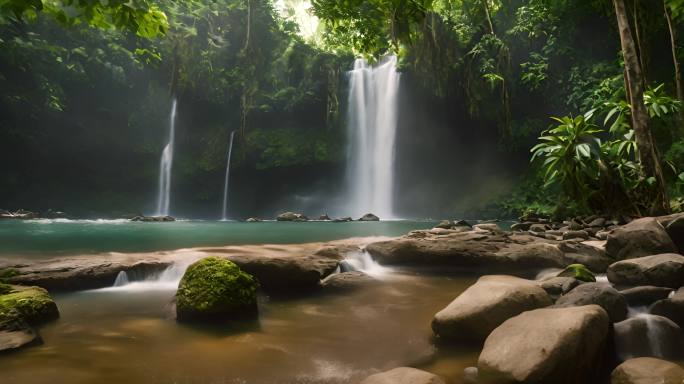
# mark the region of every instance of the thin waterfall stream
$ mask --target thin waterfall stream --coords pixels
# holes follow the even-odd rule
[[[348,118],[348,144],[347,193],[348,213],[358,216],[371,212],[383,218],[394,218],[395,147],[398,111],[398,97],[400,76],[396,69],[397,60],[396,56],[389,56],[375,66],[371,66],[363,59],[356,59],[353,68],[349,73]]]
[[[225,221],[227,220],[228,196],[230,169],[231,159],[234,137],[236,131],[232,131],[230,135],[229,145],[227,155],[227,159],[225,176],[223,196],[222,215],[222,220]]]
[[[158,186],[157,213],[158,216],[169,216],[170,198],[171,172],[172,168],[175,136],[175,126],[177,110],[177,100],[174,98],[169,118],[169,139],[167,144],[164,148],[160,161],[159,182]]]

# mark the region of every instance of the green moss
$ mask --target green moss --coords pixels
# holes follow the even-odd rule
[[[582,264],[573,264],[566,267],[563,271],[558,274],[559,277],[572,277],[578,280],[588,282],[595,282],[596,280],[594,275],[587,267]]]
[[[34,325],[47,321],[55,319],[59,317],[59,313],[56,305],[45,289],[37,287],[28,287],[10,286],[10,291],[4,294],[0,295],[0,321],[5,320],[19,318],[29,324]]]
[[[10,285],[6,284],[0,282],[0,295],[3,295],[11,292],[12,291],[12,287]]]
[[[19,275],[19,272],[15,269],[11,268],[8,268],[0,270],[0,283],[5,282],[6,282],[11,278]]]
[[[235,264],[230,261],[216,257],[208,257],[189,266],[180,283],[176,298],[177,314],[179,320],[196,318],[219,319],[252,315],[256,313],[256,293],[259,285],[255,278],[244,272]]]

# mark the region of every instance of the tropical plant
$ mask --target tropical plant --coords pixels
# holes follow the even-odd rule
[[[543,158],[542,167],[546,187],[557,184],[571,197],[586,207],[591,194],[596,189],[594,184],[598,177],[598,161],[600,157],[600,141],[597,136],[602,130],[591,122],[594,111],[590,111],[582,115],[577,116],[553,117],[551,118],[560,124],[542,133],[541,142],[530,149],[533,154],[532,161],[538,158]]]

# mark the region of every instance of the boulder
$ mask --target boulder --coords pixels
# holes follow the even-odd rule
[[[596,280],[594,275],[588,268],[581,264],[571,264],[562,271],[556,276],[561,277],[571,277],[584,282],[595,282]]]
[[[14,321],[20,321],[32,326],[39,325],[58,318],[59,314],[57,306],[45,289],[38,287],[26,287],[13,285],[10,290],[5,293],[0,295],[0,323],[4,323]]]
[[[523,222],[521,223],[515,223],[510,227],[511,231],[527,231],[536,223],[532,222]]]
[[[484,383],[540,383],[571,384],[596,382],[609,331],[609,318],[605,311],[596,304],[578,307],[564,308],[546,308],[529,311],[507,320],[492,332],[486,340],[478,361],[478,369],[480,380]]]
[[[677,364],[656,358],[646,357],[631,359],[624,362],[614,369],[611,375],[611,384],[682,384],[684,381],[684,370]]]
[[[536,223],[534,224],[533,224],[529,227],[529,231],[542,233],[547,231],[549,228],[546,224],[542,224]]]
[[[300,213],[289,212],[285,212],[278,215],[276,218],[277,221],[287,221],[292,222],[307,221],[308,217]]]
[[[539,282],[539,286],[547,292],[554,299],[568,292],[583,282],[578,280],[573,277],[550,277],[552,278],[545,279]]]
[[[367,213],[357,220],[360,221],[380,221],[380,218],[377,216],[371,213]]]
[[[322,214],[324,215],[320,215],[317,220],[324,221],[329,221],[331,220],[329,216],[326,214]]]
[[[601,217],[599,217],[590,221],[587,225],[589,227],[604,227],[606,224],[606,219]]]
[[[362,288],[377,282],[377,280],[360,271],[350,271],[348,272],[336,273],[329,276],[320,282],[324,292],[339,292],[355,290],[361,288]]]
[[[361,381],[361,384],[445,384],[445,381],[440,377],[431,373],[413,368],[405,367],[400,367],[388,371],[372,375]]]
[[[477,224],[472,227],[474,230],[485,231],[489,232],[498,233],[502,232],[501,228],[495,223],[480,223],[482,224]]]
[[[654,218],[647,217],[635,220],[621,227],[616,228],[607,236],[606,251],[609,256],[617,260],[629,259],[664,253],[673,253],[677,251],[676,247],[672,240],[661,224]]]
[[[24,347],[40,343],[42,338],[30,327],[13,330],[6,330],[0,329],[0,354],[2,353],[9,352]]]
[[[640,306],[649,305],[659,300],[666,299],[673,291],[673,289],[665,287],[645,286],[641,286],[635,287],[619,291],[625,298],[629,306]]]
[[[684,334],[679,326],[672,321],[664,317],[655,315],[646,314],[642,314],[614,324],[614,337],[617,355],[623,360],[625,360],[636,357],[657,357],[669,359],[677,359],[682,357],[684,342]]]
[[[354,220],[350,217],[341,217],[343,218],[338,218],[331,221],[338,223],[341,222],[350,222]]]
[[[665,228],[666,231],[678,249],[680,253],[684,254],[684,214],[678,214],[674,219],[669,222]]]
[[[444,220],[440,221],[434,228],[448,229],[451,229],[453,226],[453,222],[449,220]]]
[[[673,321],[682,328],[684,328],[684,288],[680,288],[674,295],[670,295],[668,298],[657,301],[650,307],[649,312],[652,314],[663,316],[668,318]]]
[[[215,257],[208,257],[191,264],[187,269],[179,284],[176,296],[176,312],[178,321],[223,321],[256,316],[257,311],[257,298],[256,294],[258,286],[256,279],[244,272],[233,262]]]
[[[576,239],[586,240],[590,237],[589,236],[588,232],[584,230],[570,230],[563,233],[563,240]]]
[[[605,272],[609,265],[616,261],[607,256],[605,250],[605,241],[593,240],[588,240],[579,242],[575,241],[564,241],[559,244],[559,248],[564,254],[564,258],[568,263],[575,264],[583,264],[591,270],[595,272]]]
[[[618,322],[624,320],[627,314],[627,304],[625,298],[616,290],[607,284],[599,283],[586,283],[578,286],[559,298],[554,306],[558,308],[563,308],[595,304],[601,306],[608,314],[611,322]]]
[[[247,222],[260,222],[263,221],[259,218],[251,217],[244,220]]]
[[[477,367],[467,367],[464,369],[463,376],[463,383],[466,384],[477,384],[478,382],[478,371]]]
[[[432,329],[441,339],[452,340],[472,340],[479,341],[483,340],[497,327],[506,320],[525,311],[548,306],[553,303],[547,293],[533,281],[505,275],[482,276],[477,282],[462,293],[445,308],[436,314],[432,322]]]
[[[130,219],[130,221],[141,222],[172,222],[177,220],[174,217],[170,216],[137,216]]]
[[[661,254],[630,259],[616,262],[610,265],[607,271],[607,277],[612,284],[628,286],[648,285],[664,287],[677,288],[684,285],[684,256],[670,253],[671,254]]]

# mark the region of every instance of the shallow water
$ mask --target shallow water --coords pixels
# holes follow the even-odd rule
[[[0,258],[26,257],[31,258],[43,258],[61,255],[97,253],[102,252],[142,252],[206,246],[240,245],[249,244],[289,244],[335,240],[360,236],[398,236],[415,229],[425,229],[434,226],[435,221],[396,221],[335,223],[329,222],[305,222],[301,223],[281,222],[263,222],[253,223],[222,221],[183,221],[160,223],[145,223],[122,220],[34,220],[28,221],[0,220]]]
[[[261,296],[259,321],[243,325],[242,329],[197,328],[175,323],[170,302],[175,291],[100,290],[59,295],[55,297],[63,317],[41,329],[44,345],[0,357],[1,382],[18,383],[353,383],[371,373],[401,365],[418,366],[446,376],[453,383],[460,383],[460,374],[465,367],[475,365],[478,351],[475,347],[438,351],[433,344],[430,322],[434,314],[447,304],[476,279],[466,277],[424,276],[394,272],[374,286],[343,294],[313,296],[295,299],[272,299]]]

